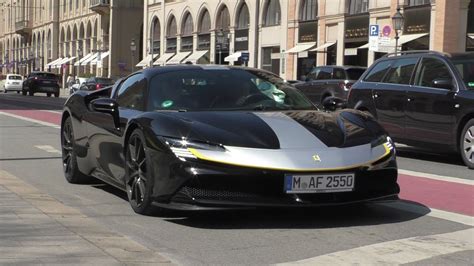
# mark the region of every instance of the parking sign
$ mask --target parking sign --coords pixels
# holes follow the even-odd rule
[[[375,25],[369,25],[369,51],[378,51],[379,47],[379,25],[373,24]]]
[[[369,36],[374,37],[378,37],[379,35],[379,25],[370,25],[369,29],[370,28]]]

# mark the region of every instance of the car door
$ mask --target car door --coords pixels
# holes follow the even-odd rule
[[[446,62],[437,57],[423,57],[418,67],[415,79],[414,84],[408,92],[407,103],[407,124],[406,131],[410,139],[419,143],[424,143],[441,144],[455,146],[456,137],[454,135],[456,131],[456,122],[455,115],[457,111],[455,96],[457,92],[457,87],[455,83],[454,74]],[[435,80],[447,79],[452,81],[452,88],[441,88],[435,84]]]
[[[111,96],[117,101],[119,108],[119,114],[120,128],[116,129],[112,116],[106,113],[94,112],[93,119],[90,119],[89,128],[89,139],[91,152],[96,155],[97,169],[100,172],[108,176],[114,181],[123,186],[124,169],[123,136],[128,121],[132,118],[143,113],[145,109],[145,95],[147,83],[146,79],[140,72],[129,77],[122,82],[116,90],[116,94]]]

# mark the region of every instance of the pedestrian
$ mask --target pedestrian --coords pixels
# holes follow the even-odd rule
[[[69,88],[73,85],[74,79],[71,75],[68,75],[66,83],[67,84],[67,88]]]

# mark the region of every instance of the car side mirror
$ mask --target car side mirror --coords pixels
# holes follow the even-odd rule
[[[347,107],[346,103],[343,99],[336,97],[328,97],[323,100],[322,104],[325,109],[329,111],[334,111],[337,109],[343,109]]]
[[[99,98],[92,100],[90,104],[92,110],[98,112],[111,114],[113,118],[115,128],[120,131],[120,122],[119,111],[118,107],[119,107],[118,103],[113,99],[109,98]]]
[[[454,88],[453,81],[452,79],[448,78],[440,78],[432,81],[432,87],[437,88],[451,90]]]

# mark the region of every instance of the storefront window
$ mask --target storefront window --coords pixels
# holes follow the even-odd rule
[[[468,13],[467,30],[467,36],[466,51],[474,51],[474,1],[471,1],[469,7]]]
[[[266,8],[264,18],[264,25],[267,26],[272,26],[279,25],[281,20],[281,13],[279,0],[268,0],[266,6]]]
[[[425,5],[430,4],[430,0],[406,0],[405,3],[406,6],[412,6]]]
[[[280,67],[280,48],[279,46],[276,46],[272,47],[266,47],[262,48],[262,69],[272,72],[277,75],[279,75]]]
[[[218,64],[227,64],[223,59],[229,55],[229,45],[230,29],[229,31],[230,25],[230,15],[228,10],[226,6],[224,5],[218,15],[216,23],[216,52],[215,62]]]

